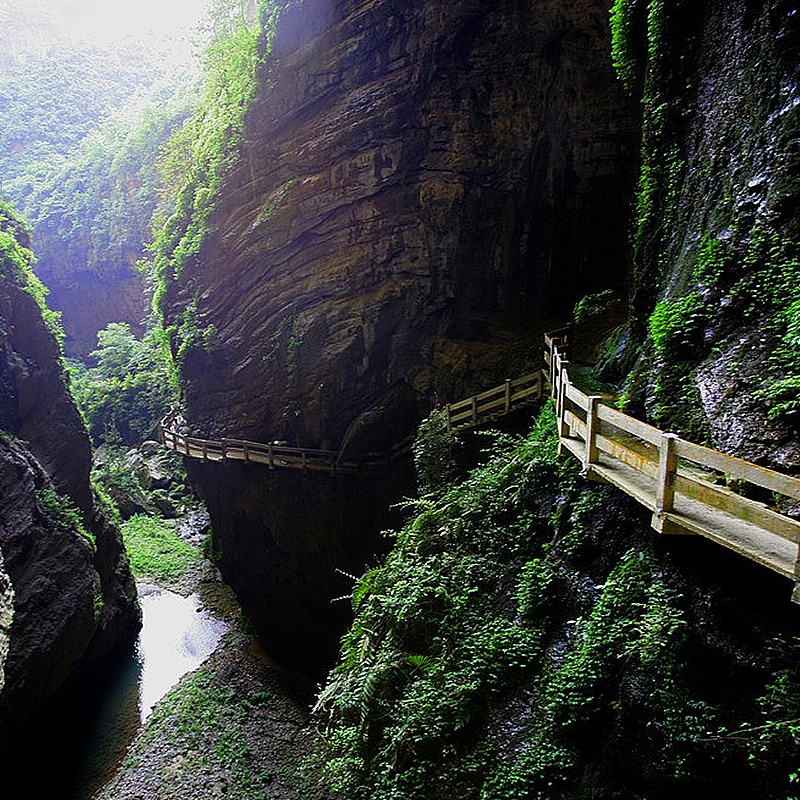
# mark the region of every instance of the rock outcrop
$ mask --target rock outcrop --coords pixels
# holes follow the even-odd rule
[[[111,322],[127,322],[138,335],[142,333],[149,308],[143,275],[136,269],[136,262],[144,256],[144,244],[148,236],[147,226],[141,222],[147,217],[147,211],[140,209],[134,198],[126,198],[130,217],[118,225],[125,240],[113,247],[103,244],[102,235],[94,231],[94,219],[85,220],[82,227],[76,227],[68,214],[52,213],[34,226],[33,245],[37,259],[36,273],[48,288],[48,306],[60,313],[65,334],[64,349],[66,356],[84,359],[97,347],[97,332]],[[110,193],[115,191],[114,186],[102,188]],[[134,184],[136,176],[129,176],[128,181]],[[115,198],[117,206],[122,204],[119,198]],[[65,203],[75,199],[68,196]]]
[[[528,4],[491,0],[397,2],[393,0],[309,0],[291,5],[279,23],[246,124],[239,162],[224,182],[202,251],[166,290],[166,322],[179,324],[188,309],[207,346],[190,348],[182,368],[187,420],[196,433],[340,448],[348,452],[379,451],[408,434],[429,410],[434,394],[445,403],[539,364],[540,331],[567,313],[578,296],[605,287],[622,287],[626,280],[626,221],[636,162],[637,113],[615,80],[609,61],[607,3],[596,0]],[[267,479],[243,470],[189,467],[198,489],[209,501],[225,574],[240,594],[253,597],[275,580],[274,552],[301,527],[310,539],[293,568],[303,596],[283,595],[269,611],[276,617],[319,594],[307,567],[322,549],[346,550],[356,565],[364,556],[342,545],[353,533],[343,521],[371,490],[337,493],[336,488],[286,490],[292,478]],[[327,523],[300,521],[322,496],[336,501],[320,500]],[[316,563],[314,576],[340,565]],[[260,575],[257,585],[248,583],[248,572]],[[298,514],[284,498],[304,506]],[[261,617],[267,605],[255,599]]]
[[[66,386],[56,338],[46,325],[36,301],[27,288],[23,260],[29,257],[27,237],[20,223],[3,208],[0,214],[0,236],[4,237],[0,266],[0,549],[3,565],[0,575],[0,595],[5,602],[13,589],[12,611],[0,604],[0,653],[4,652],[3,638],[9,636],[4,685],[0,698],[0,732],[21,724],[82,668],[110,653],[119,644],[132,642],[140,622],[135,587],[118,530],[103,515],[89,481],[91,450],[87,432]]]
[[[647,345],[627,396],[637,399],[634,411],[695,439],[705,439],[721,450],[787,470],[800,467],[796,414],[783,413],[798,396],[800,352],[790,330],[797,313],[800,241],[800,149],[800,5],[794,0],[765,0],[761,2],[707,0],[677,8],[663,6],[649,48],[651,58],[644,70],[645,129],[642,149],[645,166],[635,255],[634,326]]]
[[[291,5],[280,22],[247,123],[239,163],[224,184],[200,258],[186,266],[166,298],[168,322],[192,307],[198,329],[215,328],[210,347],[191,350],[183,374],[190,421],[208,431],[287,439],[310,445],[340,444],[356,418],[388,404],[392,409],[373,418],[371,443],[408,431],[435,388],[443,401],[504,378],[508,371],[538,362],[539,341],[534,335],[588,291],[626,283],[626,220],[635,168],[636,112],[617,84],[608,60],[607,3],[590,0],[567,4],[551,1],[529,5],[473,0],[451,3],[311,0]]]
[[[65,354],[71,357],[85,359],[97,346],[97,333],[111,322],[127,322],[137,334],[143,333],[145,320],[149,311],[143,278],[133,268],[102,272],[78,266],[71,274],[57,276],[46,271],[46,262],[40,261],[41,267],[37,270],[50,290],[48,302],[53,309],[61,313],[66,336],[64,344]]]

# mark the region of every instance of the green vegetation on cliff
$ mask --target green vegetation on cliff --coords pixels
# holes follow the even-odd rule
[[[615,0],[611,13],[613,40],[612,57],[622,82],[641,97],[642,117],[641,161],[636,214],[632,224],[634,279],[631,298],[631,349],[638,348],[639,364],[630,376],[623,397],[629,409],[697,441],[714,439],[708,399],[701,396],[701,381],[711,403],[727,403],[733,414],[746,403],[750,414],[760,414],[774,441],[790,436],[800,420],[800,300],[800,243],[797,222],[798,196],[796,176],[800,158],[796,145],[800,108],[790,75],[796,61],[794,24],[780,3],[765,3],[748,11],[681,0]],[[727,377],[714,365],[723,358],[727,364]]]
[[[163,338],[157,325],[152,327],[141,340],[135,337],[126,323],[111,323],[98,333],[98,347],[91,355],[97,365],[88,367],[77,361],[69,362],[72,392],[95,444],[114,443],[134,444],[154,435],[160,420],[177,401],[174,385],[172,361],[162,345]]]
[[[782,797],[798,749],[787,736],[793,712],[784,699],[756,709],[759,690],[766,698],[773,675],[765,666],[736,710],[725,706],[725,676],[707,672],[716,657],[704,652],[695,627],[697,602],[712,604],[666,566],[653,541],[647,522],[609,490],[585,485],[573,461],[558,458],[552,410],[545,408],[528,438],[496,437],[485,463],[460,483],[443,485],[411,504],[412,513],[385,562],[362,577],[353,589],[354,623],[343,638],[340,660],[318,697],[315,716],[327,745],[319,762],[334,796],[351,800],[432,800],[468,795],[483,800],[616,796],[634,788],[649,798],[673,797],[744,775],[740,796],[755,797],[755,787],[770,784],[762,797]],[[429,458],[438,445],[441,450],[427,476],[441,473],[448,449],[440,443],[418,449]],[[763,723],[770,715],[778,736],[757,741],[750,733]]]
[[[22,288],[33,297],[39,307],[46,325],[60,343],[63,339],[63,331],[60,324],[60,315],[47,307],[46,301],[47,289],[35,274],[33,268],[35,261],[29,242],[30,230],[28,225],[9,203],[0,198],[0,278],[8,280]]]
[[[169,205],[173,200],[171,187],[164,184],[158,166],[159,154],[172,133],[190,113],[195,100],[191,76],[186,73],[182,76],[184,87],[177,88],[179,81],[158,86],[146,99],[137,98],[93,127],[59,164],[50,165],[44,174],[27,177],[28,185],[10,187],[16,196],[24,197],[25,209],[46,252],[43,274],[63,278],[66,273],[90,271],[102,276],[131,269],[145,254],[145,247],[151,236],[150,224],[157,207]]]
[[[259,13],[259,26],[250,26],[242,15],[218,14],[212,42],[205,55],[203,97],[196,111],[172,137],[162,160],[161,167],[166,184],[178,187],[176,208],[168,218],[156,219],[154,223],[155,236],[153,266],[157,286],[154,302],[157,309],[168,282],[179,275],[187,262],[198,254],[207,230],[208,218],[213,208],[221,182],[229,166],[235,161],[244,118],[256,87],[256,72],[263,52],[268,52],[275,23],[285,4],[276,0],[262,0]]]
[[[165,185],[176,187],[176,201],[170,215],[156,214],[153,220],[154,238],[151,257],[147,267],[153,286],[153,308],[163,316],[163,299],[170,283],[178,278],[189,263],[199,255],[223,179],[239,156],[239,147],[245,116],[256,90],[256,76],[269,52],[277,20],[287,5],[286,0],[260,0],[256,25],[250,25],[237,4],[219,0],[209,22],[213,38],[205,54],[202,98],[195,112],[171,138],[160,159],[160,167]],[[176,361],[179,366],[190,348],[212,348],[216,330],[211,326],[201,327],[197,319],[197,298],[195,294],[176,320],[165,323],[165,330]]]

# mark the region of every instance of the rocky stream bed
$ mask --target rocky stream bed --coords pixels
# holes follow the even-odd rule
[[[316,788],[305,764],[316,736],[307,719],[315,688],[313,679],[281,669],[262,651],[241,613],[231,590],[223,583],[216,569],[205,558],[173,586],[159,587],[188,596],[196,594],[200,600],[197,611],[208,612],[224,623],[226,629],[209,658],[197,669],[188,673],[154,706],[111,781],[94,797],[98,800],[192,800],[221,797],[285,800],[313,800],[326,796]],[[196,540],[196,525],[183,526],[183,537]]]

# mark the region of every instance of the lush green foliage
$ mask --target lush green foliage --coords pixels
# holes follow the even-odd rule
[[[703,752],[702,738],[715,729],[714,710],[694,694],[683,666],[685,620],[680,592],[662,574],[643,548],[621,554],[581,619],[565,619],[563,597],[574,568],[594,550],[594,520],[604,507],[603,490],[584,491],[569,461],[558,459],[552,410],[547,409],[525,440],[496,436],[488,462],[463,481],[420,499],[385,563],[359,580],[353,594],[355,621],[342,643],[341,659],[318,698],[315,712],[328,744],[321,763],[334,795],[351,800],[411,800],[465,795],[488,800],[546,800],[575,789],[594,738],[622,724],[634,738],[649,742],[652,770],[677,786]],[[512,750],[498,748],[483,736],[495,713],[508,713],[517,692],[533,700],[519,726]]]
[[[435,410],[419,427],[413,449],[413,455],[421,494],[445,487],[461,474],[461,468],[457,459],[461,443],[457,435],[448,431],[445,414]]]
[[[184,76],[188,86],[181,90],[164,84],[144,102],[140,99],[96,124],[70,152],[60,165],[50,167],[46,174],[25,175],[7,189],[21,200],[40,241],[39,257],[43,275],[62,273],[69,269],[92,270],[99,274],[125,270],[145,254],[145,246],[150,238],[150,220],[159,204],[168,205],[172,198],[168,187],[163,186],[157,164],[158,155],[171,133],[189,113],[193,99],[192,83]]]
[[[59,343],[63,342],[63,330],[60,323],[60,315],[47,307],[46,301],[47,289],[35,274],[33,268],[35,261],[33,254],[28,245],[29,227],[7,202],[0,199],[0,279],[8,280],[17,285],[33,297],[39,307],[46,325]]]
[[[139,341],[126,323],[111,323],[98,333],[98,347],[91,355],[96,361],[96,366],[88,367],[78,362],[69,362],[72,391],[95,444],[122,442],[132,444],[153,436],[159,421],[176,402],[172,363],[158,328],[153,328]]]
[[[130,49],[126,52],[106,51],[85,47],[55,49],[36,56],[30,56],[0,72],[0,105],[4,122],[0,129],[0,173],[3,177],[3,189],[19,204],[24,205],[24,199],[30,188],[63,163],[67,155],[111,110],[120,106],[138,88],[153,80],[153,71],[137,52]]]
[[[142,515],[135,515],[122,524],[123,539],[134,575],[138,578],[147,578],[164,583],[175,582],[185,575],[187,569],[198,562],[200,558],[199,552],[179,536],[175,529],[175,522]]]
[[[611,310],[619,301],[617,296],[614,290],[608,289],[601,292],[584,296],[576,303],[573,312],[573,319],[576,324],[579,324],[594,317],[601,316]]]
[[[156,219],[154,226],[155,235],[153,269],[157,279],[155,303],[158,308],[167,281],[178,276],[189,259],[197,255],[207,231],[208,219],[221,179],[236,157],[236,148],[243,126],[244,113],[249,106],[255,86],[255,73],[259,58],[259,33],[242,18],[222,15],[222,23],[206,54],[203,97],[197,110],[172,137],[160,164],[166,184],[180,187],[175,211],[168,218]],[[277,10],[282,4],[268,3]],[[270,32],[268,28],[264,34],[269,38]]]
[[[85,527],[81,513],[67,496],[61,494],[52,489],[45,488],[36,491],[37,506],[49,524],[65,532],[75,532],[87,539],[94,549],[95,543],[94,537]]]
[[[768,235],[760,228],[751,234],[751,245],[745,257],[745,274],[738,294],[747,298],[752,311],[764,306],[774,313],[772,329],[779,340],[768,361],[764,385],[758,395],[768,403],[770,417],[783,419],[800,427],[800,254],[796,243],[789,242],[777,234]]]

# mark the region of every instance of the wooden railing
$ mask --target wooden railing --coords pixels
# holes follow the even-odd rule
[[[466,399],[446,406],[445,413],[448,430],[469,428],[491,421],[527,405],[540,402],[544,392],[544,378],[542,372],[534,372],[513,380],[508,379],[501,385]]]
[[[784,474],[688,441],[672,433],[665,432],[605,405],[600,396],[583,394],[570,380],[569,363],[564,354],[569,344],[569,330],[563,330],[545,336],[545,355],[558,424],[560,451],[572,454],[582,462],[584,472],[590,478],[617,486],[650,510],[652,526],[661,533],[697,534],[712,540],[794,581],[793,601],[800,603],[800,522],[779,512],[776,506],[748,498],[731,489],[730,485],[745,484],[767,498],[781,502],[778,498],[800,499],[800,480]]]
[[[186,456],[218,463],[227,459],[265,465],[271,469],[283,468],[346,474],[357,474],[387,467],[394,461],[410,452],[412,440],[410,436],[387,451],[380,453],[368,453],[359,459],[342,459],[339,451],[324,449],[289,446],[278,442],[262,443],[246,440],[224,438],[219,440],[209,440],[191,436],[176,429],[177,414],[173,412],[165,417],[160,423],[160,440],[167,448]]]
[[[360,474],[384,469],[410,452],[414,437],[409,437],[397,443],[387,451],[379,453],[368,453],[358,459],[343,458],[340,451],[291,446],[276,442],[266,443],[235,439],[208,440],[192,436],[182,430],[177,412],[170,412],[161,422],[159,429],[160,440],[167,448],[186,456],[212,462],[220,462],[227,459],[265,465],[271,469],[280,468],[327,472],[333,474]],[[544,393],[544,379],[542,373],[531,373],[515,380],[507,380],[504,384],[465,400],[446,406],[444,410],[448,430],[463,429],[489,421],[539,401]]]

